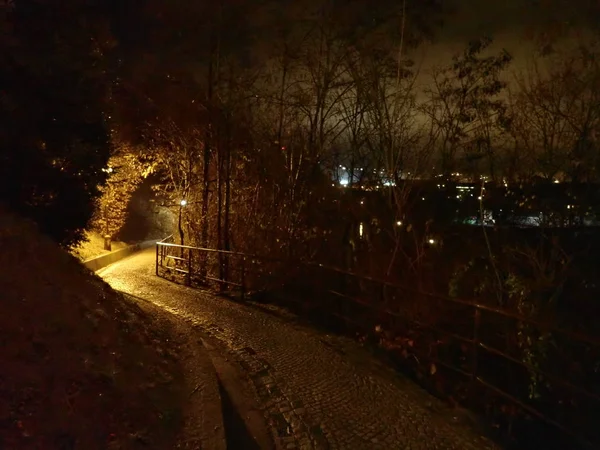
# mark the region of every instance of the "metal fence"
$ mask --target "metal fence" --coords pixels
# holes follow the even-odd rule
[[[221,291],[231,286],[238,289],[242,298],[250,291],[269,284],[296,294],[288,298],[304,306],[312,305],[325,314],[337,318],[356,330],[387,334],[387,339],[399,353],[412,356],[429,367],[443,368],[465,380],[460,398],[469,404],[486,395],[494,395],[533,418],[539,419],[570,437],[581,448],[599,448],[600,433],[594,425],[600,406],[600,340],[584,334],[557,328],[551,324],[481,303],[427,293],[389,281],[361,275],[313,262],[293,262],[235,252],[176,245],[167,239],[156,244],[156,275],[169,272],[183,276],[187,284],[216,284]],[[530,349],[543,348],[546,341],[551,342],[543,358]],[[532,384],[536,386],[538,399],[530,392]],[[549,367],[562,367],[559,374]]]

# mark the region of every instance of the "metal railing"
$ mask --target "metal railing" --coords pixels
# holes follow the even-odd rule
[[[530,327],[529,331],[573,344],[586,345],[586,358],[592,358],[600,368],[600,340],[582,333],[557,328],[553,325],[485,304],[425,292],[390,281],[357,274],[334,267],[312,262],[293,262],[235,252],[176,245],[166,239],[156,244],[156,275],[166,269],[184,275],[188,285],[197,277],[201,282],[213,281],[221,286],[230,285],[240,288],[242,299],[248,290],[247,277],[251,273],[273,278],[273,270],[255,270],[262,265],[280,265],[295,266],[293,280],[285,280],[290,286],[296,281],[296,288],[310,287],[311,293],[294,300],[304,306],[312,302],[325,313],[338,318],[354,328],[371,331],[383,323],[403,323],[407,333],[414,329],[425,330],[432,336],[452,342],[469,348],[460,364],[453,363],[430,351],[425,351],[413,343],[403,347],[416,357],[437,365],[468,379],[469,398],[477,397],[481,388],[503,398],[531,416],[539,419],[570,436],[585,448],[597,448],[599,436],[592,438],[582,436],[583,432],[574,430],[559,419],[509,392],[498,382],[492,381],[482,374],[484,366],[500,367],[493,359],[500,359],[503,365],[514,365],[521,371],[512,378],[521,388],[523,383],[527,384],[527,378],[538,377],[577,398],[585,398],[585,402],[592,402],[594,406],[588,406],[589,411],[600,410],[600,392],[593,392],[577,383],[539,367],[532,362],[503,350],[488,341],[498,330],[507,336],[516,330]],[[429,323],[426,316],[405,309],[391,307],[403,304],[402,298],[425,298],[449,315],[449,320],[458,318],[462,325],[462,331],[445,329],[437,323]],[[199,255],[217,255],[217,261],[211,264]],[[219,270],[219,276],[210,272],[210,266]],[[231,259],[235,259],[239,262],[232,266]],[[596,387],[600,390],[600,378]]]
[[[587,409],[591,412],[600,412],[600,392],[593,392],[571,381],[545,370],[506,352],[485,341],[485,336],[492,333],[486,329],[495,318],[501,318],[515,323],[514,330],[526,325],[546,335],[550,334],[561,337],[572,343],[582,344],[592,348],[597,372],[600,367],[600,339],[581,333],[556,327],[548,322],[544,322],[496,307],[462,299],[422,291],[385,280],[357,274],[330,266],[311,262],[305,264],[310,271],[305,275],[307,279],[314,279],[317,271],[328,274],[325,278],[335,275],[365,282],[378,286],[367,298],[346,293],[347,289],[316,288],[330,295],[361,306],[374,312],[378,320],[373,320],[370,326],[381,321],[382,316],[408,322],[414,326],[470,346],[468,361],[458,367],[445,361],[431,353],[427,354],[412,345],[411,352],[423,359],[444,367],[471,380],[470,390],[475,391],[479,385],[504,398],[532,416],[543,421],[574,439],[584,448],[600,448],[599,436],[595,436],[594,444],[586,437],[543,412],[494,384],[481,374],[483,362],[490,355],[520,367],[527,373],[540,377],[592,402],[594,406]],[[460,307],[463,315],[467,309],[471,311],[467,328],[470,332],[466,335],[451,331],[407,315],[400,310],[391,309],[374,300],[385,297],[384,289],[400,290],[405,294],[422,298],[428,298]],[[361,323],[356,323],[356,318],[338,311],[333,313],[338,318],[359,327],[365,327],[368,315],[360,314]],[[598,383],[595,387],[600,391],[600,378],[595,374]],[[483,321],[484,314],[491,320]],[[322,279],[316,283],[322,284]]]
[[[172,272],[183,276],[187,285],[192,285],[194,281],[200,284],[218,283],[220,290],[224,290],[225,286],[232,286],[238,289],[243,300],[246,294],[245,271],[247,255],[237,252],[180,245],[172,243],[172,235],[156,243],[156,257],[155,272],[157,276],[161,276],[163,272]],[[216,255],[218,260],[217,264],[218,274],[211,270],[216,265],[211,263],[209,255]],[[233,271],[238,273],[237,279],[233,280],[230,275]],[[238,263],[234,268],[231,262],[232,257],[237,259]]]

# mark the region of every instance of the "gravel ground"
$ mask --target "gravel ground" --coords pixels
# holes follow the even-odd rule
[[[169,282],[154,275],[154,252],[151,248],[97,272],[114,288],[149,301],[187,320],[199,333],[206,334],[220,343],[220,349],[241,366],[254,387],[256,400],[270,426],[277,447],[288,449],[499,449],[497,445],[485,438],[456,411],[449,408],[410,381],[386,367],[353,341],[325,334],[301,324],[290,314],[276,308],[247,302],[240,303]]]

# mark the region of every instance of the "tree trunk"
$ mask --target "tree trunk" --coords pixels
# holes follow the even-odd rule
[[[231,195],[231,143],[228,135],[225,150],[226,154],[225,161],[225,195],[223,237],[223,246],[225,251],[231,251],[230,238],[230,217]],[[227,255],[224,260],[224,267],[223,269],[225,277],[229,277],[229,255]]]
[[[201,218],[201,246],[208,249],[208,219],[210,195],[210,167],[212,156],[212,148],[211,144],[212,136],[213,106],[213,99],[214,91],[213,87],[214,77],[214,59],[216,51],[214,29],[213,29],[210,36],[211,46],[208,68],[207,98],[208,108],[208,117],[204,140],[203,163],[203,184]],[[200,264],[200,273],[201,277],[206,277],[208,256],[203,254]]]
[[[111,242],[111,238],[109,235],[105,235],[104,238],[104,250],[107,251],[111,251],[112,249]]]
[[[217,152],[217,164],[218,168],[217,173],[217,228],[216,232],[217,242],[217,250],[223,250],[223,231],[222,227],[223,205],[223,196],[224,166],[223,149],[221,145]],[[224,262],[223,253],[218,253],[219,271],[219,279],[223,280],[225,275],[224,272]],[[224,285],[221,282],[220,289],[224,290]]]

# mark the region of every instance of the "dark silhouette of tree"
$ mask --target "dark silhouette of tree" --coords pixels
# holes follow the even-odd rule
[[[503,128],[506,108],[505,103],[499,96],[507,85],[500,77],[512,59],[506,51],[488,57],[482,54],[492,42],[491,38],[483,38],[471,42],[463,53],[455,56],[450,66],[434,70],[431,87],[426,90],[429,100],[423,107],[424,112],[430,118],[435,130],[440,157],[441,172],[446,178],[450,178],[453,171],[464,167],[473,174],[477,171],[469,168],[473,162],[483,158],[487,160],[489,173],[494,179],[496,157],[493,146],[495,135]]]
[[[71,246],[82,239],[82,233],[94,211],[94,204],[106,175],[101,169],[106,166],[109,155],[108,136],[106,122],[110,113],[106,106],[107,97],[108,53],[114,44],[102,10],[83,0],[51,1],[31,0],[16,0],[4,8],[0,26],[3,34],[0,47],[0,199],[16,211],[36,221],[42,230],[62,245]]]

